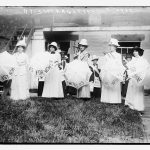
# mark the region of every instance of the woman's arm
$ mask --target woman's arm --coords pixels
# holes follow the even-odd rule
[[[84,61],[88,61],[89,57],[89,54],[87,52],[82,59]]]

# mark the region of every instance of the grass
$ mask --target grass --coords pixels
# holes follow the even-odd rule
[[[144,136],[142,120],[139,115],[139,113],[121,105],[117,105],[100,103],[99,99],[92,99],[88,101],[84,101],[76,98],[68,97],[69,98],[59,100],[55,100],[40,98],[33,98],[23,101],[13,101],[9,99],[0,100],[0,143],[142,143],[144,140]]]

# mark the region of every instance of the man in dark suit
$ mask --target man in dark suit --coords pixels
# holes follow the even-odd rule
[[[7,80],[3,82],[0,82],[1,87],[3,87],[3,89],[0,89],[3,91],[2,96],[3,100],[4,99],[9,95],[10,95],[10,89],[12,80]]]

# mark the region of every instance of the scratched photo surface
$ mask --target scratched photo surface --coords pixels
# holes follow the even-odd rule
[[[117,6],[35,6],[0,6],[0,144],[12,144],[24,143],[28,144],[38,143],[55,144],[66,143],[72,144],[76,143],[80,144],[91,143],[101,144],[114,143],[150,143],[150,43],[150,6]]]

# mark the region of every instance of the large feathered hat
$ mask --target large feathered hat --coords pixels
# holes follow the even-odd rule
[[[24,36],[23,40],[18,41],[16,45],[17,47],[20,46],[26,47],[25,36]]]
[[[85,39],[81,39],[80,43],[79,44],[79,45],[88,46],[87,40]]]
[[[98,60],[100,58],[98,56],[94,55],[93,55],[91,60],[93,61],[94,60]]]
[[[118,47],[119,46],[121,46],[117,43],[119,42],[117,39],[113,38],[111,38],[109,44],[110,45],[114,45]]]
[[[58,47],[56,42],[51,42],[51,44],[47,45],[50,47],[51,46],[55,47],[56,50],[57,48]]]

